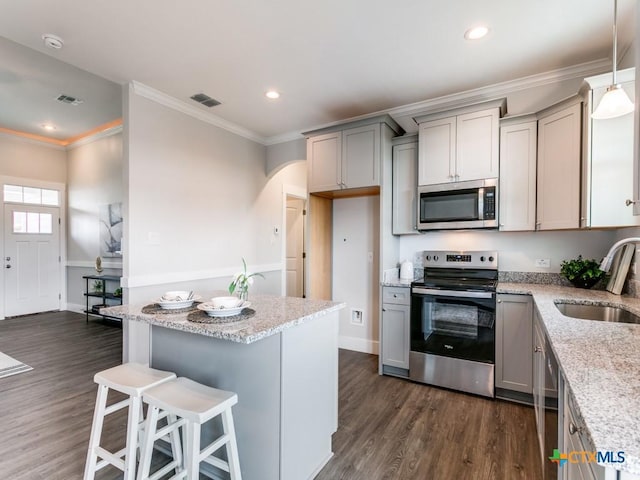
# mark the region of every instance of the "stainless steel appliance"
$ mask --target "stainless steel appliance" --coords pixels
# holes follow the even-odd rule
[[[498,254],[494,251],[453,252],[443,251],[424,251],[423,255],[424,265],[424,280],[412,282],[411,295],[409,376],[412,380],[494,398],[495,322]]]
[[[417,222],[419,230],[464,229],[477,228],[498,228],[498,179],[492,179],[458,182],[418,187],[418,217]]]

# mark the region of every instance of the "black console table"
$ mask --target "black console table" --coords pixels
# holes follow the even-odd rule
[[[120,282],[121,278],[119,276],[101,275],[88,275],[83,277],[85,280],[85,291],[84,295],[86,300],[86,307],[85,311],[87,324],[89,319],[89,315],[95,315],[114,320],[120,320],[119,318],[100,314],[99,309],[103,307],[122,304],[122,291],[120,288]],[[100,292],[91,288],[96,281],[102,282],[102,288]],[[95,303],[89,300],[93,298],[101,299],[101,303]],[[119,295],[116,295],[116,289],[119,289]],[[92,283],[90,286],[90,280]]]

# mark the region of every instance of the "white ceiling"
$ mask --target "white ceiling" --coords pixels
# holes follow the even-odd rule
[[[191,94],[203,92],[223,103],[212,109],[198,107],[268,139],[349,118],[582,63],[611,57],[613,0],[447,0],[325,0],[317,3],[303,0],[134,0],[87,1],[67,0],[0,0],[0,36],[120,85],[135,80],[189,104]],[[48,89],[44,100],[54,91],[84,98],[83,111],[91,111],[86,123],[96,123],[99,114],[114,120],[113,84],[70,68],[84,82],[77,84],[68,79],[55,86],[55,62],[6,42],[0,42],[0,127],[30,131],[31,113],[40,110],[41,102],[12,102],[11,98],[33,98],[38,88]],[[635,0],[619,0],[619,48],[623,51],[635,34]],[[477,23],[485,23],[492,29],[486,38],[474,43],[464,40],[464,30]],[[65,39],[64,49],[56,51],[43,47],[42,33],[53,33]],[[60,117],[59,137],[79,127],[72,117]],[[280,101],[267,100],[263,93],[271,87],[283,92]],[[19,63],[30,57],[29,69]],[[43,71],[39,77],[32,65]]]

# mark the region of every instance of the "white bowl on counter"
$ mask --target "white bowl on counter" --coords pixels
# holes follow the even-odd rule
[[[241,301],[241,304],[231,308],[227,308],[219,307],[214,306],[212,302],[208,302],[202,303],[197,306],[198,309],[204,311],[208,315],[212,317],[226,317],[238,315],[240,314],[242,310],[252,305],[246,301]]]
[[[228,309],[235,308],[243,304],[243,300],[237,297],[233,296],[223,296],[211,298],[209,303],[215,308],[224,309]]]
[[[201,300],[199,295],[194,295],[192,291],[168,291],[161,298],[155,301],[162,309],[169,310],[173,310],[191,307],[195,301]]]

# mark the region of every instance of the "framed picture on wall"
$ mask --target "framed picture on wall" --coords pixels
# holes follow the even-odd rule
[[[100,206],[100,255],[103,257],[122,257],[122,239],[123,227],[122,202]]]

